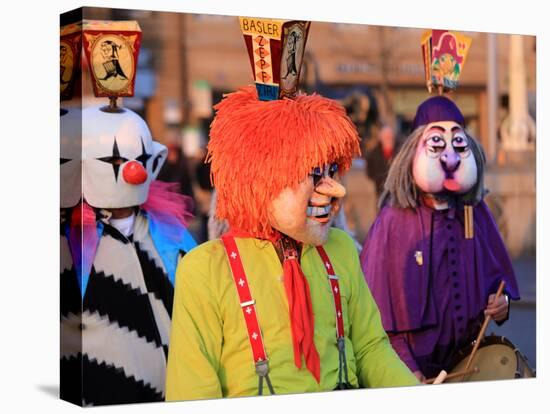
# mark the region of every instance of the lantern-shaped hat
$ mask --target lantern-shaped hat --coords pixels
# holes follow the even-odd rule
[[[297,21],[240,17],[240,23],[249,55],[254,79],[260,100],[273,100],[285,97],[292,97],[296,94],[302,61],[310,25],[309,21]]]
[[[70,100],[73,96],[78,85],[77,79],[79,79],[78,75],[80,71],[80,59],[82,43],[82,31],[81,23],[74,23],[62,27],[60,33],[60,100]]]
[[[423,60],[428,91],[432,93],[435,89],[440,96],[432,96],[419,105],[413,123],[413,129],[432,122],[447,121],[454,121],[464,127],[465,123],[464,118],[460,110],[450,98],[443,95],[457,88],[459,78],[462,72],[471,43],[471,39],[460,33],[444,30],[427,30],[423,33],[421,41]]]
[[[426,79],[428,89],[430,93],[434,87],[437,88],[440,94],[448,90],[453,90],[457,88],[459,79],[462,72],[471,43],[471,39],[460,33],[446,30],[426,30],[422,36],[422,48]]]
[[[88,65],[93,81],[94,94],[98,97],[108,97],[112,98],[129,96],[133,96],[135,83],[137,62],[141,39],[141,29],[136,21],[102,21],[84,20],[82,24],[84,50]]]

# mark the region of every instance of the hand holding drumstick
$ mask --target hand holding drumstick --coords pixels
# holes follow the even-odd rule
[[[499,322],[504,320],[508,315],[508,300],[506,295],[504,294],[499,295],[495,294],[491,294],[488,299],[488,305],[485,310],[485,316],[491,317],[494,321]]]

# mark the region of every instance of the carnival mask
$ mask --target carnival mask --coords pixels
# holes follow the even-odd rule
[[[478,173],[475,158],[470,148],[469,139],[464,130],[459,124],[453,121],[441,121],[431,123],[427,125],[418,143],[413,164],[413,177],[416,184],[423,192],[431,194],[453,193],[460,194],[466,193],[475,185]]]
[[[328,237],[328,232],[334,217],[340,208],[339,201],[345,194],[346,190],[337,180],[337,164],[331,164],[322,168],[314,168],[310,175],[293,188],[287,187],[271,202],[270,217],[270,223],[272,227],[295,240],[315,246],[324,244]]]
[[[120,208],[140,205],[146,201],[150,184],[157,176],[167,156],[167,150],[165,146],[152,140],[151,134],[144,120],[135,113],[127,109],[122,112],[114,113],[104,112],[97,107],[93,107],[82,110],[82,191],[84,199],[93,207],[102,208]]]
[[[81,153],[82,148],[81,141],[82,113],[80,109],[73,108],[69,109],[62,109],[62,113],[60,119],[60,208],[67,208],[73,207],[78,204],[81,198],[82,191],[81,178]]]

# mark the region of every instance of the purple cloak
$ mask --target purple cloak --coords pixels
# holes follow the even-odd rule
[[[404,209],[387,206],[383,207],[369,232],[361,253],[361,264],[368,285],[380,310],[383,325],[399,355],[412,371],[421,370],[425,376],[431,376],[438,373],[440,369],[448,369],[452,354],[476,336],[489,294],[495,293],[501,280],[506,282],[505,291],[511,299],[519,299],[518,288],[510,259],[490,211],[483,201],[474,207],[474,239],[464,239],[464,214],[462,209],[451,208],[442,212],[421,205],[415,209]]]

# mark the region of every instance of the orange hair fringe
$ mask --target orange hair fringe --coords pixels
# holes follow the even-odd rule
[[[341,175],[350,168],[353,156],[360,155],[359,138],[356,127],[347,116],[343,107],[335,101],[316,94],[310,95],[300,94],[296,98],[270,101],[259,101],[255,87],[249,86],[227,95],[214,107],[217,112],[211,126],[207,160],[211,165],[211,179],[217,191],[217,201],[216,218],[227,220],[231,228],[248,233],[255,237],[268,239],[276,233],[269,223],[268,210],[270,203],[285,187],[294,187],[310,174],[313,168],[333,162],[337,162]]]

